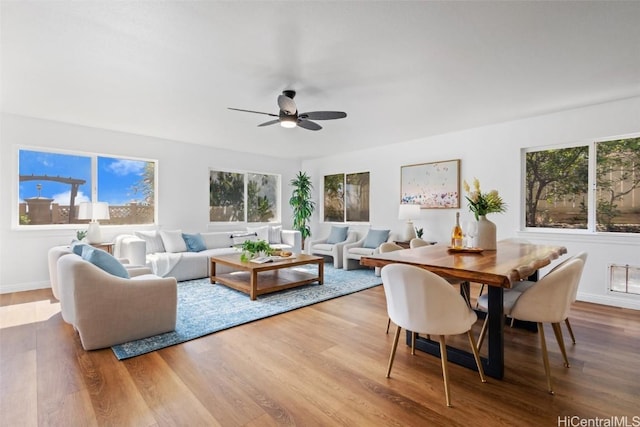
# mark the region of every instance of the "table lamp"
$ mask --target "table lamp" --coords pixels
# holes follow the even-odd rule
[[[420,214],[420,205],[414,204],[401,204],[399,207],[399,220],[407,220],[404,236],[404,241],[409,241],[416,237],[416,232],[412,220],[419,218]]]
[[[88,226],[87,236],[86,236],[88,244],[93,244],[102,243],[102,238],[98,220],[106,220],[110,219],[108,202],[97,202],[93,203],[89,202],[82,202],[79,207],[78,219],[87,219],[91,220]]]

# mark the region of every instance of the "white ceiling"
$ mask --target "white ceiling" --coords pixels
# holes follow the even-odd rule
[[[143,135],[290,158],[306,158],[382,145],[555,111],[640,95],[640,2],[485,2],[313,1],[283,2],[261,1],[174,1],[157,2],[1,1],[1,111]],[[295,89],[299,111],[339,110],[348,112],[347,119],[319,122],[325,129],[315,132],[298,128],[256,127],[270,117],[227,110],[232,107],[277,113],[276,99],[283,89]]]

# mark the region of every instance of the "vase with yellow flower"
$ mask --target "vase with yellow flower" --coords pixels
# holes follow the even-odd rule
[[[496,241],[496,225],[485,217],[490,213],[499,213],[506,212],[506,205],[500,196],[497,190],[493,190],[483,193],[480,188],[480,183],[478,179],[474,177],[473,184],[473,191],[465,180],[463,184],[464,189],[467,194],[466,198],[469,204],[469,210],[474,213],[475,218],[478,222],[478,229],[476,242],[476,246],[486,250],[495,250],[497,246]]]

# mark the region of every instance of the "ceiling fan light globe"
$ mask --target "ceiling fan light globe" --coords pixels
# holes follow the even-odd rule
[[[281,118],[280,123],[281,127],[288,128],[295,128],[297,120],[296,121],[294,117],[290,118],[283,118],[285,117]]]

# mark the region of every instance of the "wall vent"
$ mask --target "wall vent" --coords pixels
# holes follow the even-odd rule
[[[636,266],[609,264],[609,287],[610,291],[623,293],[640,295],[640,267]]]

